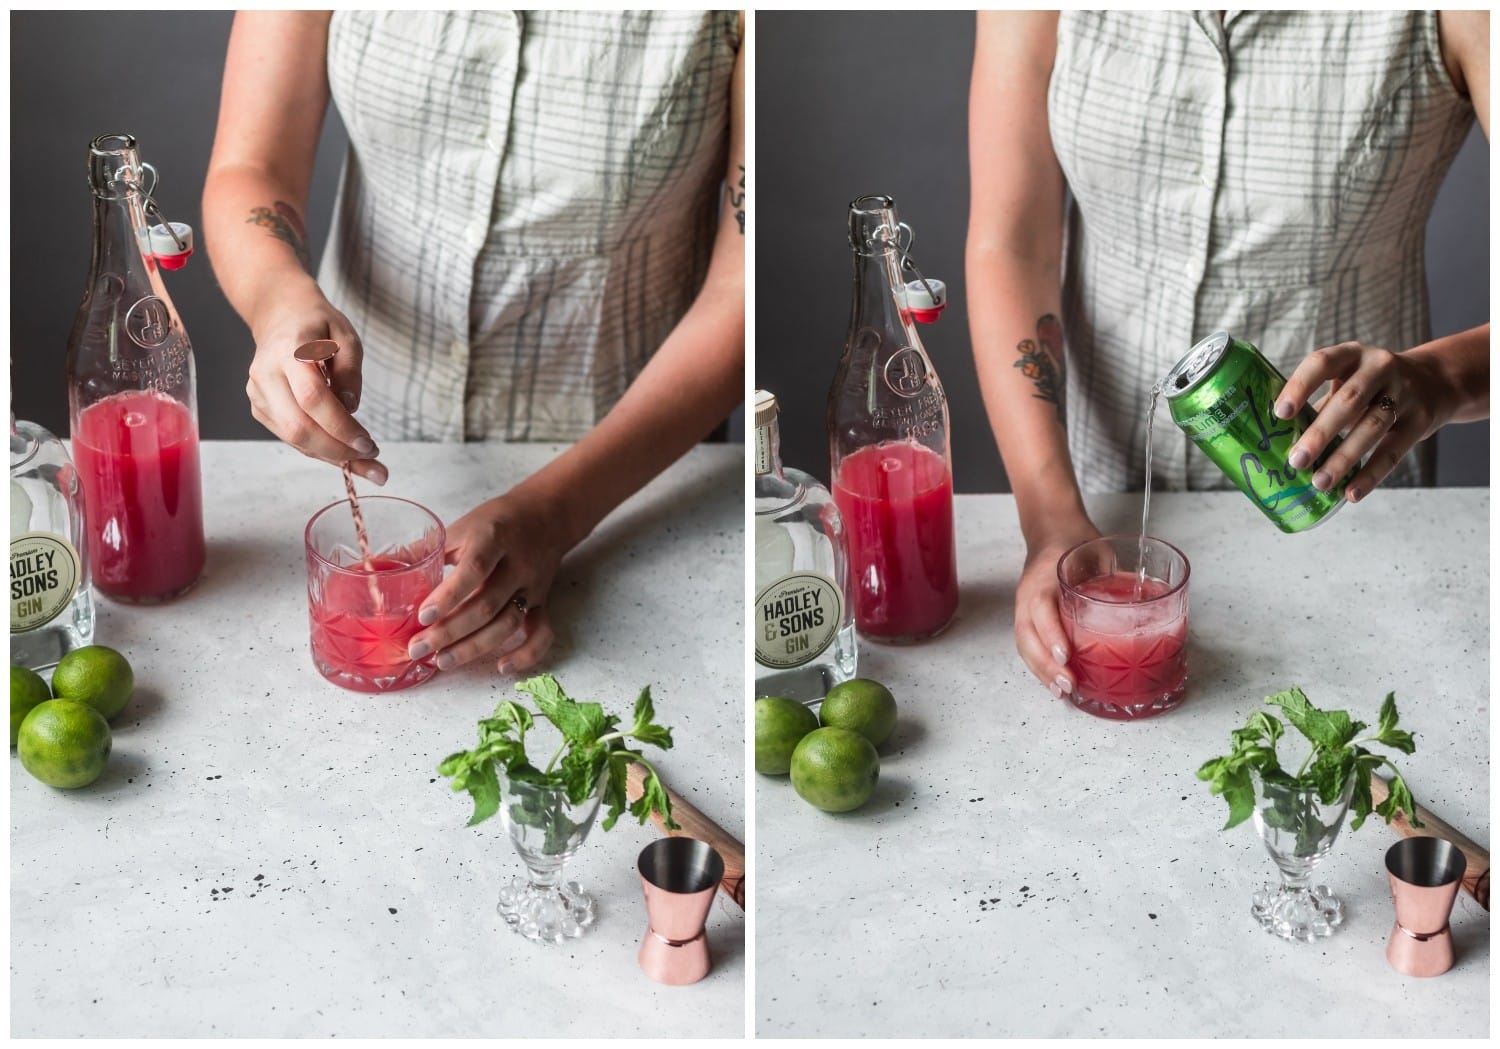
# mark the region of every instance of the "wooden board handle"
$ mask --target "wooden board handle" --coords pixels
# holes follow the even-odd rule
[[[1459,848],[1467,860],[1462,886],[1485,910],[1489,911],[1489,876],[1490,860],[1486,850],[1418,803],[1415,814],[1424,826],[1414,829],[1403,813],[1392,821],[1391,826],[1407,837],[1431,836],[1446,839]],[[1371,777],[1371,795],[1375,804],[1383,804],[1389,795],[1389,782],[1377,774]]]
[[[668,787],[667,792],[671,804],[673,818],[680,828],[675,831],[666,831],[660,816],[654,812],[651,817],[657,827],[672,836],[686,836],[706,842],[718,852],[724,863],[724,874],[719,889],[743,909],[745,905],[745,852],[743,844]],[[632,802],[640,797],[644,789],[645,769],[637,762],[631,762],[627,767],[627,796]]]

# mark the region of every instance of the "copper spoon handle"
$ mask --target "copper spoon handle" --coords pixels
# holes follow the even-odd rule
[[[677,831],[666,831],[660,816],[653,812],[652,818],[658,828],[671,836],[686,836],[706,842],[718,852],[724,863],[724,874],[719,887],[726,895],[743,909],[745,905],[746,889],[745,851],[742,843],[668,787],[667,793],[671,803],[673,820],[681,826]],[[632,802],[641,796],[644,789],[645,769],[637,762],[631,762],[627,767],[627,796]]]
[[[1489,911],[1489,873],[1490,863],[1488,851],[1419,804],[1415,807],[1417,816],[1424,826],[1414,829],[1403,814],[1398,815],[1391,825],[1405,837],[1436,837],[1448,840],[1464,854],[1467,864],[1461,885],[1485,910]],[[1376,805],[1383,803],[1389,795],[1389,783],[1380,775],[1372,775],[1371,780],[1371,796]]]

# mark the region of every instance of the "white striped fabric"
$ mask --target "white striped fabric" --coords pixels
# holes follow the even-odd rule
[[[332,92],[351,139],[334,224],[319,283],[360,333],[366,352],[361,418],[376,440],[576,440],[610,409],[687,309],[703,280],[714,234],[727,148],[731,75],[739,42],[736,12],[488,11],[432,12],[338,11],[332,18],[327,59]]]
[[[1424,227],[1439,185],[1473,120],[1473,109],[1455,90],[1443,65],[1433,12],[1244,12],[1146,13],[1064,12],[1048,99],[1051,135],[1072,194],[1063,293],[1070,445],[1084,490],[1139,490],[1143,484],[1145,415],[1151,387],[1195,341],[1222,327],[1256,345],[1286,375],[1315,347],[1350,339],[1400,351],[1430,339],[1424,264]],[[1156,428],[1153,484],[1166,488],[1225,488],[1228,479],[1169,422]],[[1431,448],[1419,447],[1397,468],[1396,483],[1431,482]]]

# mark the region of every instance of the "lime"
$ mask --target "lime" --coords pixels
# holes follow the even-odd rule
[[[134,688],[134,676],[131,666],[122,654],[106,646],[91,645],[79,648],[64,656],[53,672],[52,688],[56,697],[70,699],[90,705],[108,720],[115,718],[129,702]]]
[[[823,727],[808,733],[797,746],[792,755],[790,767],[792,786],[804,800],[825,811],[840,812],[856,809],[869,800],[875,788],[879,773],[879,758],[873,744],[859,733],[836,727]]]
[[[29,669],[12,665],[10,690],[11,712],[10,744],[13,749],[16,745],[19,727],[23,719],[35,706],[52,698],[50,690],[46,682],[40,675]]]
[[[772,775],[786,775],[790,770],[793,751],[804,736],[818,728],[818,717],[812,710],[800,702],[782,697],[765,697],[755,702],[755,767],[757,772]]]
[[[821,706],[820,717],[822,725],[843,728],[860,733],[876,747],[880,746],[892,735],[897,719],[897,706],[893,695],[885,686],[873,680],[856,678],[844,682],[831,689]]]
[[[104,771],[112,744],[109,727],[102,714],[87,704],[66,699],[53,699],[40,704],[27,715],[20,726],[17,748],[22,765],[35,778],[53,787],[76,788],[92,783]]]

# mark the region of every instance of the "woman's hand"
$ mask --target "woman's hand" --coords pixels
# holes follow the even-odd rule
[[[1057,562],[1068,549],[1080,542],[1098,537],[1101,533],[1085,516],[1063,528],[1055,530],[1041,542],[1030,547],[1015,596],[1015,635],[1017,650],[1031,672],[1059,698],[1072,694],[1075,682],[1066,667],[1072,653],[1062,623],[1059,603],[1060,587],[1057,574]]]
[[[387,480],[387,469],[375,459],[379,451],[367,431],[349,414],[359,404],[363,350],[358,336],[345,316],[332,307],[312,279],[298,276],[252,321],[256,349],[246,388],[254,418],[279,438],[308,456],[336,464],[350,462],[352,471],[380,486]],[[326,384],[318,365],[297,360],[293,354],[300,345],[315,340],[332,340],[340,345],[337,354],[327,362],[332,385]]]
[[[1284,419],[1293,417],[1324,382],[1332,383],[1330,391],[1315,406],[1319,416],[1289,453],[1289,463],[1300,471],[1316,463],[1334,437],[1343,433],[1344,441],[1312,475],[1313,487],[1325,492],[1339,483],[1367,454],[1369,459],[1348,484],[1345,491],[1348,502],[1357,503],[1390,474],[1402,457],[1421,440],[1455,417],[1462,399],[1442,374],[1431,354],[1397,353],[1351,341],[1315,350],[1297,366],[1274,407],[1275,416]]]
[[[482,657],[497,655],[499,672],[520,675],[539,665],[555,638],[545,603],[562,557],[572,545],[559,519],[560,511],[545,500],[527,493],[523,486],[483,503],[448,527],[445,557],[455,568],[423,603],[418,620],[429,627],[415,635],[409,645],[410,658],[421,659],[436,651],[438,669],[447,670]]]

